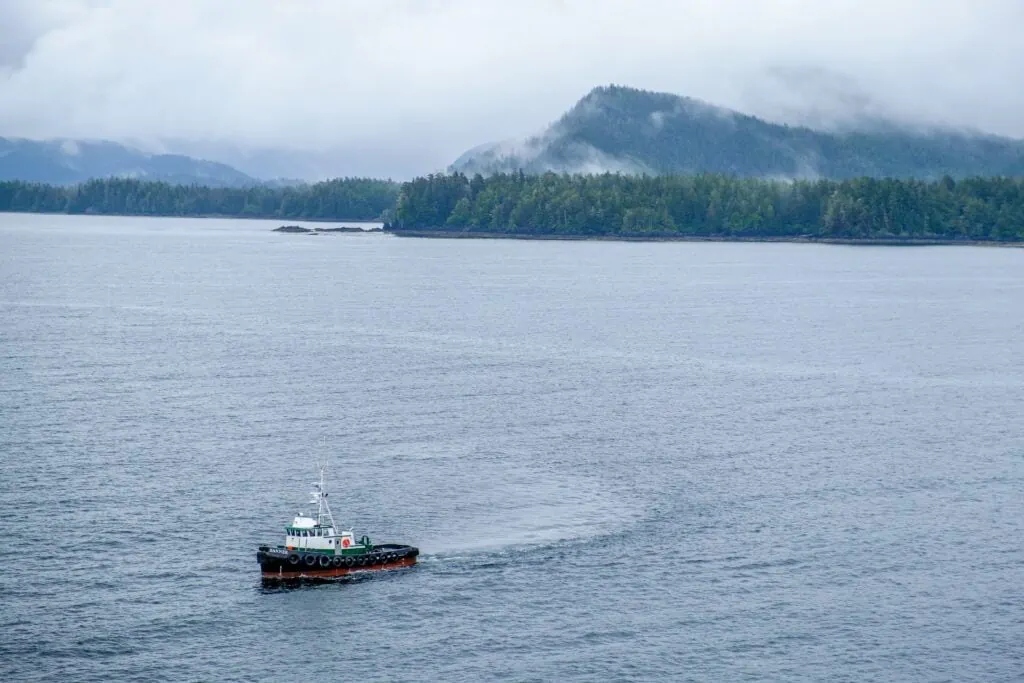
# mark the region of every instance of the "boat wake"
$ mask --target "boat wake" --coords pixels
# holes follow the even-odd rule
[[[540,552],[619,533],[637,523],[645,514],[644,508],[612,489],[580,475],[555,476],[552,472],[539,473],[523,466],[512,470],[504,468],[490,476],[478,472],[478,483],[470,495],[464,495],[451,509],[434,512],[435,527],[428,527],[428,536],[416,540],[425,553],[420,561],[448,561],[460,558],[502,557]]]

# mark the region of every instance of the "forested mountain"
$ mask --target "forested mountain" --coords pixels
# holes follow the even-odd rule
[[[393,211],[399,189],[398,184],[388,180],[346,178],[295,187],[254,186],[238,188],[183,185],[127,179],[110,178],[69,186],[62,186],[16,181],[0,182],[0,211],[40,212],[47,213],[177,216],[217,216],[341,220],[376,220]]]
[[[470,150],[452,164],[450,170],[471,174],[515,171],[585,173],[616,172],[661,175],[711,172],[747,177],[802,179],[872,177],[937,179],[947,175],[956,178],[975,176],[1024,176],[1024,141],[954,132],[917,132],[890,125],[877,125],[868,131],[836,133],[775,124],[689,98],[616,86],[595,88],[542,134],[520,143],[486,145]]]
[[[468,179],[464,174],[432,175],[403,185],[393,223],[386,229],[441,234],[454,232],[523,235],[758,238],[801,237],[836,239],[920,239],[1024,241],[1024,179],[976,178],[956,181],[948,177],[935,181],[861,178],[849,180],[786,181],[743,178],[717,174],[681,176],[587,175],[527,175],[521,172]]]
[[[257,180],[225,164],[178,155],[162,154],[150,154],[113,142],[101,141],[50,140],[44,141],[0,138],[0,180],[18,180],[62,185],[82,182],[94,178],[123,177],[183,184],[201,184],[211,186],[238,187],[258,184]]]

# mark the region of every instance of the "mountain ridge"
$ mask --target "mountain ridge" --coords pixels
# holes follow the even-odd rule
[[[176,154],[153,154],[112,141],[63,139],[37,140],[0,137],[0,181],[15,180],[61,185],[70,185],[98,178],[116,177],[168,182],[174,184],[202,184],[217,187],[239,187],[262,184],[258,180],[227,164]]]
[[[939,129],[920,131],[886,121],[874,121],[856,130],[826,131],[771,122],[693,98],[613,85],[594,88],[543,132],[524,140],[480,145],[464,153],[449,166],[449,171],[488,174],[521,170],[528,173],[559,172],[577,173],[612,172],[658,175],[712,172],[747,177],[803,179],[875,176],[930,179],[984,175],[1024,176],[1024,141],[984,134]]]

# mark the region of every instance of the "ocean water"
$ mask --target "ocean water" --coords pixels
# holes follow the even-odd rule
[[[0,215],[0,675],[8,681],[357,681],[608,680],[1015,681],[1024,678],[1024,251],[998,248],[897,248],[803,245],[415,240],[379,235],[284,236],[258,221]],[[415,543],[423,553],[418,567],[338,584],[278,590],[261,588],[255,546],[282,540],[284,524],[305,504],[316,461],[326,457],[335,517],[377,541]]]

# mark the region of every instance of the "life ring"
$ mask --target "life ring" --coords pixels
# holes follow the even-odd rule
[[[291,553],[288,557],[288,562],[293,565],[299,564],[300,559],[299,555],[296,553]]]
[[[330,566],[331,562],[331,558],[325,555],[321,555],[319,559],[320,566],[325,568]]]
[[[351,544],[351,540],[347,537],[342,539],[342,546],[346,548],[348,548]]]
[[[305,557],[304,561],[306,565],[311,567],[315,565],[317,559],[315,555],[310,554]]]

